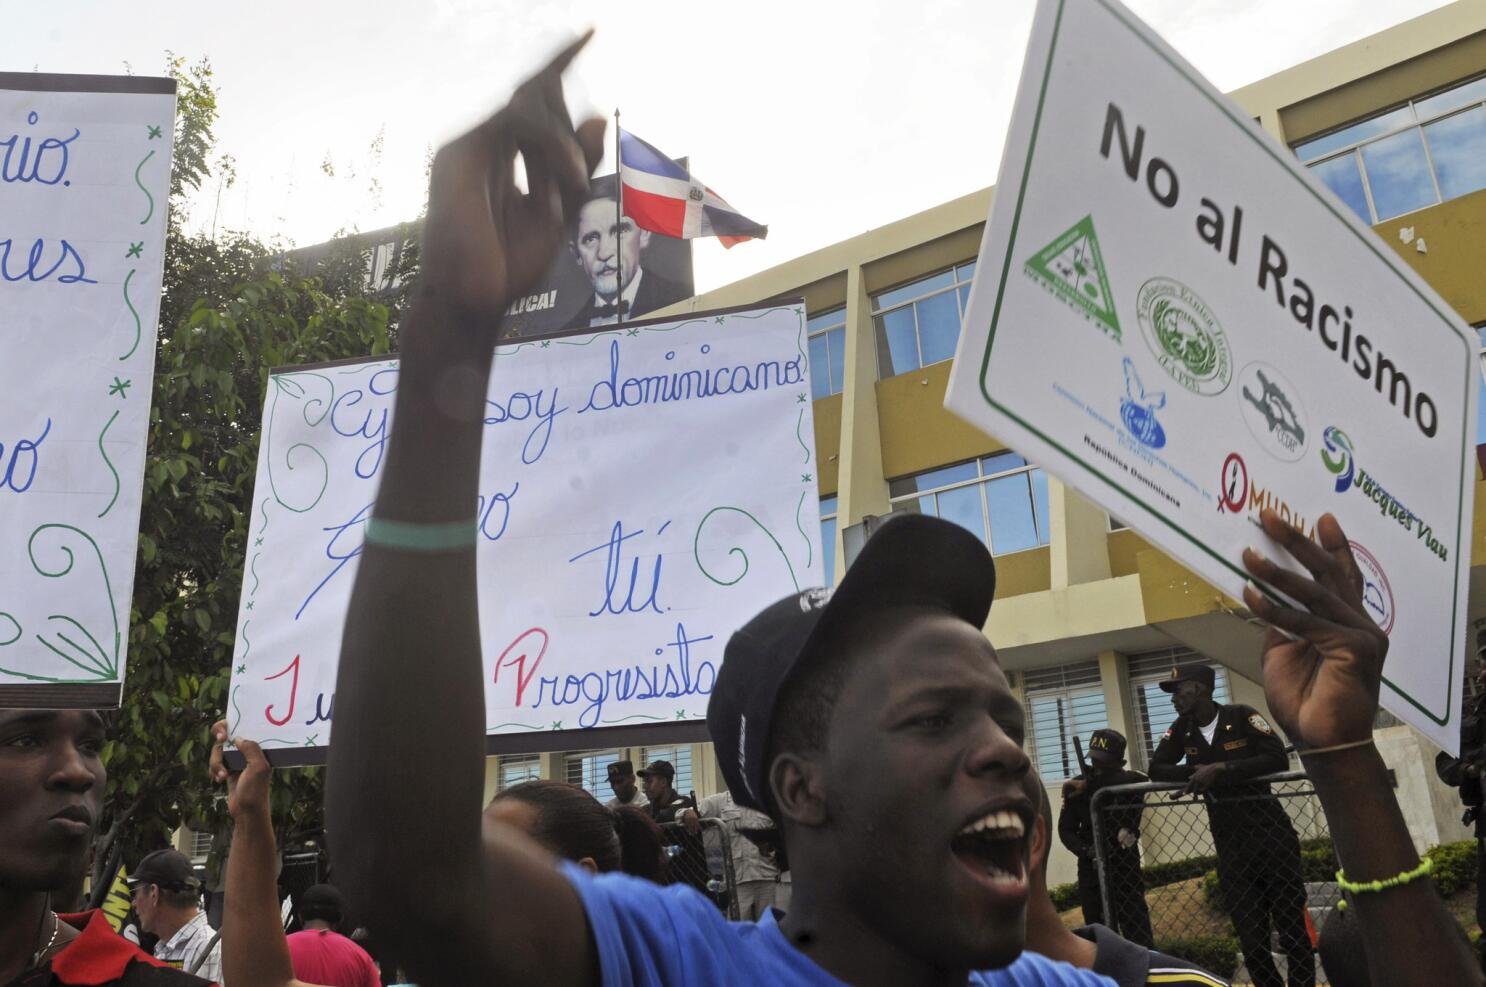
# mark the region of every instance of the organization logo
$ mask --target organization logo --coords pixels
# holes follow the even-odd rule
[[[1137,316],[1147,345],[1164,371],[1184,387],[1200,395],[1213,396],[1227,389],[1232,377],[1231,353],[1225,332],[1206,303],[1187,287],[1170,278],[1156,277],[1145,282],[1138,293]]]
[[[1275,367],[1262,362],[1254,362],[1245,367],[1239,376],[1240,409],[1247,427],[1263,449],[1283,461],[1294,462],[1302,458],[1306,449],[1309,424],[1305,410],[1297,396],[1298,391]]]
[[[1123,360],[1126,395],[1120,401],[1120,417],[1126,428],[1137,441],[1150,448],[1162,448],[1166,443],[1165,432],[1155,413],[1166,405],[1165,392],[1147,393],[1131,358],[1126,356]]]
[[[1322,434],[1322,446],[1319,453],[1324,466],[1334,479],[1334,489],[1339,494],[1354,490],[1372,503],[1382,516],[1395,522],[1442,561],[1448,561],[1448,547],[1425,520],[1399,501],[1375,475],[1358,465],[1355,445],[1348,435],[1335,426],[1328,426]]]
[[[1314,525],[1293,508],[1274,491],[1261,486],[1257,478],[1251,477],[1248,465],[1238,452],[1230,452],[1224,460],[1220,473],[1218,497],[1218,512],[1248,517],[1257,521],[1259,512],[1266,507],[1275,511],[1283,521],[1293,526],[1306,537],[1313,537]]]
[[[1328,426],[1323,433],[1323,447],[1319,453],[1326,468],[1335,478],[1335,492],[1342,493],[1349,489],[1353,482],[1355,471],[1353,460],[1353,448],[1350,438],[1336,426]]]
[[[1391,586],[1383,568],[1375,556],[1367,549],[1356,541],[1349,541],[1363,580],[1363,607],[1385,635],[1389,634],[1394,624],[1395,602]]]
[[[1090,214],[1086,216],[1025,261],[1024,273],[1041,284],[1053,294],[1117,341],[1121,340],[1122,332],[1114,306],[1100,248]]]

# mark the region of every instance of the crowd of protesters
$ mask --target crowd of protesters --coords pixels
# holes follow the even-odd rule
[[[1052,831],[1086,842],[1077,825],[1059,826],[1024,748],[1024,712],[983,631],[995,594],[995,563],[979,539],[952,524],[919,514],[887,523],[869,540],[834,591],[795,593],[760,612],[729,638],[706,718],[728,791],[698,803],[675,791],[671,764],[612,764],[610,806],[575,786],[540,780],[508,788],[483,808],[483,696],[475,562],[474,504],[490,353],[504,312],[548,267],[603,148],[603,120],[570,124],[559,79],[581,40],[517,90],[506,108],[441,150],[433,161],[420,286],[404,323],[396,418],[345,624],[326,789],[337,882],[374,938],[418,984],[977,984],[992,985],[1221,984],[1214,975],[1150,948],[1148,927],[1066,929],[1047,895],[1045,867]],[[339,891],[319,886],[301,897],[302,932],[284,935],[267,762],[252,738],[233,738],[246,766],[230,773],[221,756],[227,727],[217,724],[210,771],[225,785],[234,826],[220,939],[207,926],[188,859],[171,851],[150,855],[134,870],[134,909],[156,941],[153,957],[114,933],[98,915],[54,911],[82,865],[104,790],[104,721],[91,710],[0,710],[0,985],[375,984],[389,981],[337,927],[344,915]],[[1249,588],[1243,602],[1269,628],[1261,648],[1267,705],[1315,783],[1351,893],[1347,917],[1328,938],[1360,963],[1333,984],[1479,984],[1481,970],[1420,864],[1371,734],[1388,640],[1363,610],[1359,570],[1337,520],[1323,515],[1311,540],[1266,509],[1261,526],[1305,574],[1248,550],[1240,561],[1255,578],[1308,608],[1292,608]],[[1171,682],[1183,716],[1153,760],[1194,790],[1252,784],[1253,773],[1203,759],[1222,716],[1207,689]],[[746,921],[729,922],[711,900],[669,870],[703,850],[698,827],[715,818],[724,828]],[[1101,770],[1118,770],[1124,740],[1105,736],[1093,754]],[[1244,826],[1278,824],[1265,816],[1234,823],[1223,855],[1246,853]],[[1254,751],[1269,752],[1273,729],[1241,711]],[[1140,820],[1132,811],[1114,830],[1125,851]],[[406,688],[406,665],[414,655],[426,671],[420,689]],[[1075,803],[1100,781],[1092,774],[1066,794]],[[524,160],[526,190],[516,185],[516,156]],[[1226,810],[1218,799],[1212,811],[1215,836]]]

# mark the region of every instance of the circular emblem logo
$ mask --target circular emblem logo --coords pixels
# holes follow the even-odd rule
[[[1372,553],[1356,541],[1351,541],[1350,545],[1363,579],[1363,608],[1385,634],[1391,634],[1395,616],[1395,605],[1390,583],[1380,563]]]
[[[1297,462],[1305,453],[1310,435],[1310,425],[1306,411],[1298,396],[1298,389],[1273,366],[1262,362],[1255,362],[1247,365],[1239,375],[1239,399],[1241,412],[1248,428],[1263,449],[1283,461]]]
[[[1145,341],[1164,371],[1182,386],[1195,393],[1207,396],[1217,395],[1228,387],[1232,374],[1230,348],[1224,331],[1205,302],[1185,286],[1169,278],[1157,277],[1142,284],[1137,301],[1137,315]]]

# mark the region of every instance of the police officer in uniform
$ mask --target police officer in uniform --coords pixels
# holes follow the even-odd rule
[[[1464,706],[1460,732],[1459,757],[1452,757],[1442,750],[1436,757],[1436,772],[1446,784],[1458,788],[1461,801],[1467,807],[1462,820],[1465,824],[1474,823],[1474,834],[1478,844],[1478,873],[1476,914],[1478,925],[1486,929],[1486,820],[1483,816],[1483,804],[1486,800],[1486,788],[1482,775],[1486,760],[1486,712],[1486,662],[1482,662],[1477,672],[1478,693],[1474,702]],[[1478,949],[1486,960],[1486,939]]]
[[[1143,795],[1113,796],[1101,801],[1106,872],[1113,914],[1106,917],[1103,913],[1091,812],[1095,794],[1105,787],[1145,782],[1146,776],[1123,768],[1127,742],[1124,736],[1111,728],[1093,731],[1088,744],[1089,764],[1083,773],[1065,783],[1057,833],[1062,843],[1078,857],[1078,894],[1086,924],[1103,923],[1131,941],[1153,949],[1153,936],[1140,867],[1139,828],[1144,805]]]
[[[1287,960],[1289,987],[1315,987],[1315,963],[1305,923],[1306,897],[1301,869],[1299,841],[1289,819],[1267,783],[1252,782],[1255,777],[1285,770],[1289,766],[1282,743],[1265,718],[1250,706],[1214,703],[1215,673],[1209,665],[1177,667],[1159,687],[1170,694],[1178,716],[1153,753],[1150,773],[1153,780],[1186,782],[1187,791],[1204,795],[1218,860],[1217,869],[1223,895],[1240,939],[1248,971],[1256,987],[1284,987],[1270,953],[1270,926],[1272,922]]]

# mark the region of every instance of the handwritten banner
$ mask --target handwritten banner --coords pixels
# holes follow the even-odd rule
[[[501,735],[504,749],[552,750],[557,734],[644,725],[664,735],[702,720],[728,635],[761,608],[789,592],[824,583],[803,307],[793,304],[507,345],[496,352],[487,406],[477,513],[488,734]],[[329,741],[342,625],[384,458],[398,379],[396,359],[276,371],[267,394],[229,705],[233,731],[272,748],[311,748],[297,759],[316,759]],[[409,656],[409,689],[417,688],[417,656]]]
[[[123,684],[163,264],[176,86],[172,79],[0,73],[0,326],[4,329],[0,381],[7,399],[0,406],[0,706],[117,706]]]

